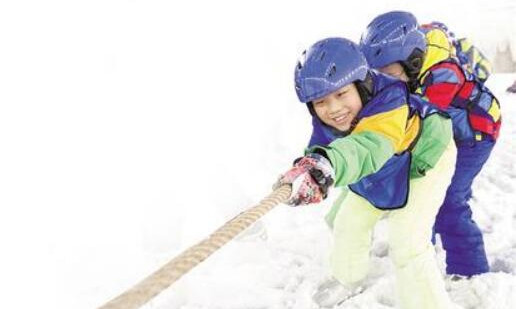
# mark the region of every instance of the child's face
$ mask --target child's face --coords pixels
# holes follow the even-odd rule
[[[346,131],[350,129],[353,121],[362,108],[362,103],[357,89],[354,84],[349,84],[328,95],[317,100],[313,101],[313,107],[318,117],[326,124],[341,131]]]
[[[409,79],[400,63],[396,62],[380,68],[378,70],[383,73],[392,76],[401,80],[405,82],[409,82]]]

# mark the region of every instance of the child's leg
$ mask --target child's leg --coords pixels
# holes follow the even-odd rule
[[[435,167],[427,173],[425,177],[411,180],[409,197],[407,205],[401,209],[392,211],[388,216],[390,255],[395,265],[397,278],[398,292],[400,300],[400,307],[406,309],[436,309],[449,308],[451,303],[446,292],[443,279],[436,262],[434,248],[430,240],[435,217],[444,198],[446,189],[450,182],[454,169],[456,152],[455,145],[450,144]]]
[[[473,180],[480,171],[487,160],[495,143],[487,140],[475,144],[473,147],[469,146],[459,146],[455,173],[452,179],[452,183],[448,189],[445,200],[437,216],[435,226],[435,231],[441,235],[443,247],[446,251],[447,274],[456,274],[468,276],[488,272],[489,267],[484,247],[483,237],[481,231],[472,217],[472,212],[468,201],[472,193],[471,188]]]
[[[341,192],[338,198],[336,199],[329,212],[326,214],[325,219],[326,222],[330,228],[331,229],[333,229],[334,223],[335,218],[341,207],[342,207],[343,201],[347,196],[349,190],[346,186],[345,188],[340,188],[338,189],[342,191]]]
[[[350,286],[360,281],[367,275],[369,260],[369,254],[373,230],[374,226],[384,213],[384,212],[374,207],[364,199],[353,192],[349,192],[347,196],[343,201],[334,221],[334,226],[333,230],[334,238],[334,246],[330,258],[330,265],[332,269],[333,276],[343,284]]]

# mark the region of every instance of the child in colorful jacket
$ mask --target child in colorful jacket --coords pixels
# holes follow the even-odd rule
[[[472,195],[472,182],[489,157],[498,136],[501,123],[500,107],[497,99],[477,78],[463,69],[453,54],[449,39],[444,31],[438,27],[420,28],[415,17],[407,12],[394,11],[380,15],[369,24],[361,39],[361,48],[371,66],[383,72],[400,78],[408,82],[412,91],[452,117],[454,137],[458,153],[455,173],[443,204],[436,218],[435,232],[440,234],[443,247],[446,251],[447,274],[467,277],[490,271],[486,255],[481,231],[472,218],[472,212],[468,202]]]
[[[349,187],[350,191],[345,198],[336,199],[341,206],[334,223],[334,247],[331,256],[332,273],[347,293],[338,295],[347,298],[359,288],[367,273],[373,228],[380,219],[386,216],[389,228],[390,256],[395,264],[400,308],[425,309],[450,308],[451,303],[445,290],[443,279],[436,264],[434,248],[430,240],[434,219],[451,178],[455,162],[456,150],[451,140],[452,134],[451,121],[437,110],[416,97],[410,95],[405,83],[370,69],[357,45],[346,39],[330,38],[317,42],[304,53],[295,70],[296,92],[301,102],[306,103],[312,116],[313,132],[305,156],[297,159],[291,169],[281,176],[276,185],[292,184],[292,194],[288,203],[294,205],[317,203],[326,197],[329,187]],[[325,298],[324,292],[316,298],[320,305],[332,305],[331,295]]]

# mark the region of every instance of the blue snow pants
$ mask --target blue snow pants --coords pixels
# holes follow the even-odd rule
[[[456,166],[452,181],[447,190],[445,199],[437,215],[433,233],[439,233],[446,255],[447,273],[468,276],[484,273],[490,271],[484,247],[482,232],[472,218],[472,211],[468,202],[472,195],[472,184],[474,179],[478,174],[489,157],[496,142],[489,140],[485,140],[471,144],[457,144],[457,155]]]

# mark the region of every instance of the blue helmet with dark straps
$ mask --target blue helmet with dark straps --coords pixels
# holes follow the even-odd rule
[[[366,30],[362,35],[360,42],[360,47],[366,58],[369,64],[373,68],[379,68],[397,62],[403,62],[409,60],[416,50],[422,55],[426,50],[426,41],[424,33],[420,31],[417,19],[411,13],[402,11],[392,11],[378,16],[368,25]]]
[[[298,97],[301,102],[306,103],[325,96],[349,84],[359,81],[364,81],[368,75],[369,69],[367,61],[357,45],[351,41],[343,38],[327,38],[317,42],[304,52],[296,66],[295,73],[295,87]]]

